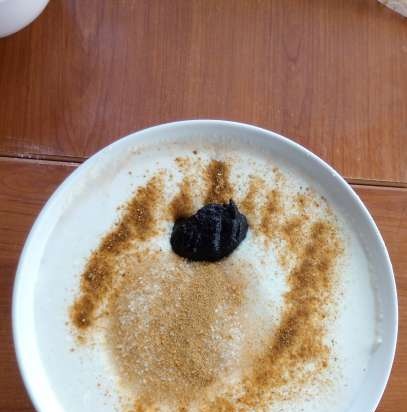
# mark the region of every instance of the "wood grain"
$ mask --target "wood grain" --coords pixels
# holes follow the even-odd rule
[[[221,118],[253,123],[274,130],[297,140],[331,163],[346,177],[358,179],[369,179],[407,184],[407,20],[373,0],[252,0],[217,1],[213,0],[86,0],[52,0],[41,17],[23,31],[0,41],[0,155],[48,158],[71,157],[82,159],[117,138],[144,127],[163,122],[188,118]]]
[[[10,320],[11,290],[18,257],[29,229],[41,207],[59,183],[74,169],[74,165],[7,159],[0,159],[0,331],[0,363],[3,369],[0,375],[0,412],[30,412],[34,411],[24,390],[17,369],[12,344]],[[401,412],[400,406],[407,404],[407,384],[405,378],[407,371],[407,258],[405,251],[407,247],[407,189],[355,186],[356,190],[371,211],[383,235],[391,255],[397,279],[400,308],[400,331],[397,355],[389,386],[377,412]]]

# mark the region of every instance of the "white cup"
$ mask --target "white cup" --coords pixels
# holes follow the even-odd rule
[[[49,0],[0,0],[0,38],[14,33],[31,23],[45,8]]]

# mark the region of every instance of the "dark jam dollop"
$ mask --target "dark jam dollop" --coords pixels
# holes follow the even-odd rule
[[[245,238],[248,230],[248,225],[246,217],[240,213],[235,203],[231,199],[229,204],[208,204],[200,209],[193,215],[187,218],[178,219],[174,224],[170,240],[173,251],[178,255],[193,261],[208,261],[212,262],[217,261],[231,254]]]

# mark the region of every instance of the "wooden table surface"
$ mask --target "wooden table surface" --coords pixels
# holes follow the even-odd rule
[[[88,156],[119,137],[149,125],[186,118],[218,118],[248,122],[277,131],[306,146],[331,164],[345,176],[362,198],[374,217],[388,246],[395,270],[399,297],[400,325],[397,355],[390,381],[378,412],[402,412],[407,402],[407,20],[372,0],[52,0],[42,15],[26,29],[0,41],[0,363],[0,412],[34,411],[20,380],[14,356],[10,320],[11,292],[18,257],[30,227],[43,204],[62,180]]]

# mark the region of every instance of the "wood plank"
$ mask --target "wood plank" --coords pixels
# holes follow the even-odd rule
[[[22,246],[29,229],[43,204],[63,178],[74,169],[75,165],[6,159],[0,159],[0,342],[0,363],[4,369],[0,377],[0,385],[1,389],[0,412],[34,412],[23,387],[17,369],[12,344],[10,318],[11,292],[17,260]],[[389,385],[378,411],[383,412],[400,412],[400,405],[407,404],[407,388],[405,378],[407,371],[407,259],[405,252],[407,248],[407,189],[358,186],[354,187],[369,208],[380,228],[390,252],[396,273],[400,307],[400,330],[397,357]]]
[[[273,1],[157,0],[87,0],[53,0],[37,21],[16,35],[0,40],[0,155],[85,158],[116,138],[150,125],[185,118],[222,118],[252,123],[274,130],[297,140],[331,163],[344,175],[350,178],[407,183],[407,150],[405,146],[407,119],[407,20],[373,0],[277,0]]]

